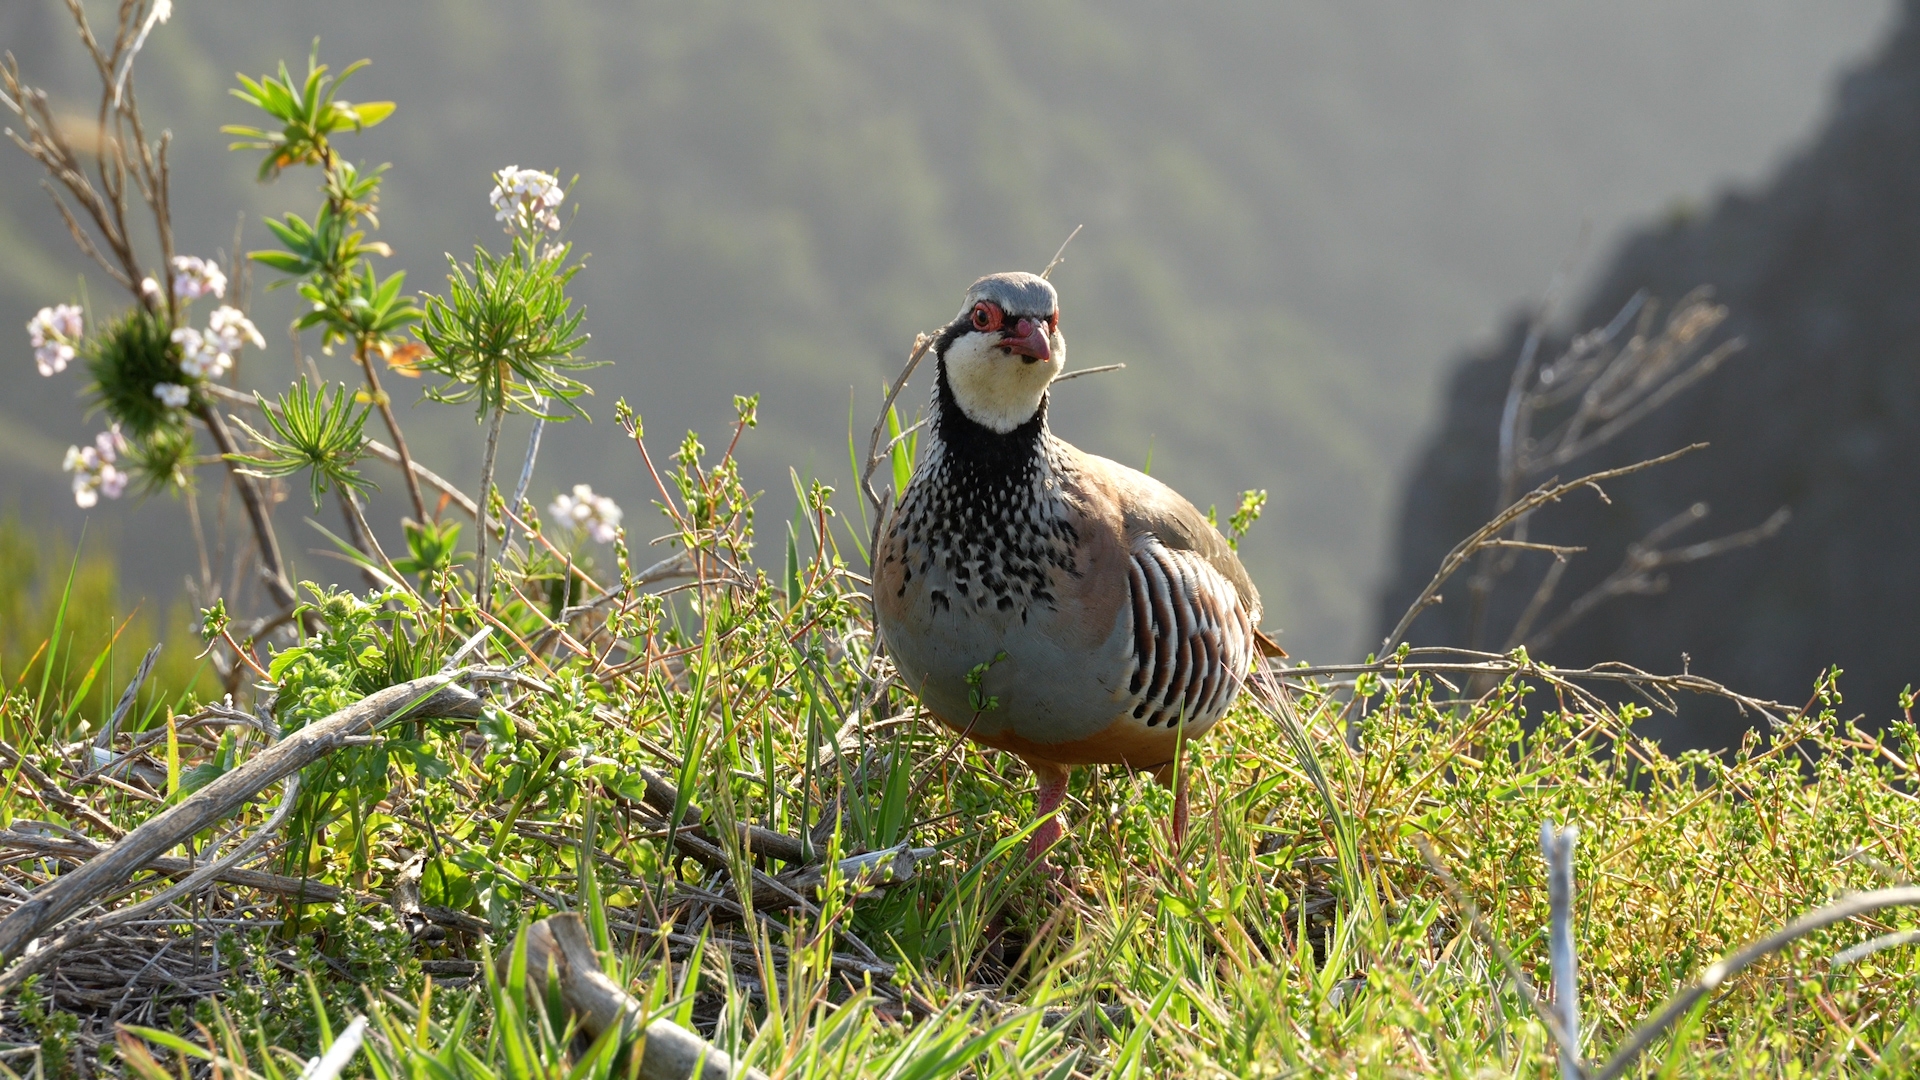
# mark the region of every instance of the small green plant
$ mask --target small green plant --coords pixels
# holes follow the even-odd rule
[[[257,80],[239,75],[242,87],[230,91],[236,97],[260,109],[283,125],[278,132],[242,125],[223,126],[222,132],[242,137],[229,148],[263,150],[267,152],[260,165],[260,180],[270,180],[285,168],[296,165],[330,166],[334,157],[329,137],[344,130],[358,131],[379,124],[395,111],[394,102],[371,102],[354,105],[336,98],[347,79],[370,63],[364,59],[348,66],[336,79],[318,59],[318,39],[308,60],[307,78],[296,83],[282,61],[277,77],[263,76]]]
[[[242,421],[241,427],[259,448],[254,453],[229,455],[231,459],[245,466],[244,474],[269,479],[307,472],[313,504],[317,507],[329,488],[365,493],[373,486],[353,468],[364,445],[363,428],[369,409],[356,406],[350,388],[343,385],[333,388],[315,387],[303,378],[272,406],[261,400],[262,410],[274,434],[264,435]]]

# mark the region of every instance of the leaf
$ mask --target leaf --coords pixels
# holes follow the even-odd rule
[[[396,103],[391,101],[378,101],[346,106],[355,116],[357,127],[363,129],[375,126],[389,117],[396,110]]]

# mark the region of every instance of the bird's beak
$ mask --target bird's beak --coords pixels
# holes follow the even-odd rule
[[[1037,361],[1044,362],[1051,360],[1051,344],[1046,323],[1025,317],[1019,319],[1011,330],[1007,331],[998,346],[1010,355],[1019,355],[1031,362]]]

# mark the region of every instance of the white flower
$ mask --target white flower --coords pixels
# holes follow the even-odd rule
[[[84,447],[70,446],[65,456],[63,469],[74,474],[72,484],[76,504],[83,508],[90,508],[96,505],[101,494],[116,500],[124,490],[129,478],[116,464],[118,457],[129,448],[117,425],[99,434],[92,445]]]
[[[44,376],[50,376],[63,370],[75,358],[77,346],[83,334],[82,309],[75,305],[62,304],[40,309],[27,325],[39,372]]]
[[[623,512],[611,498],[595,494],[589,484],[574,485],[571,494],[562,493],[555,498],[548,508],[549,514],[561,525],[586,531],[593,540],[600,543],[609,543],[615,540]]]
[[[147,298],[157,306],[164,300],[160,286],[153,277],[149,276],[142,279],[140,287],[141,295]]]
[[[206,334],[191,327],[178,327],[171,332],[171,340],[180,345],[183,353],[181,364],[182,371],[192,378],[201,379],[219,378],[232,367],[232,355],[222,347],[224,343],[219,337]]]
[[[159,382],[152,388],[153,396],[169,407],[174,408],[181,408],[187,405],[191,395],[191,389],[184,385],[167,382]]]
[[[257,329],[244,314],[234,307],[223,305],[215,310],[209,318],[208,336],[219,344],[219,351],[228,354],[237,353],[246,341],[250,341],[257,347],[264,348],[264,339]]]
[[[172,261],[174,270],[172,286],[176,299],[190,301],[205,296],[223,297],[227,282],[226,277],[217,264],[196,256],[175,256]]]
[[[561,224],[555,209],[564,200],[565,194],[554,174],[509,165],[495,174],[496,184],[488,197],[496,212],[496,220],[505,223],[506,232],[533,231],[537,225],[553,231],[560,230]]]

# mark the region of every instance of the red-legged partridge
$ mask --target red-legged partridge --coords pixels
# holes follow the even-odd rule
[[[1180,739],[1202,736],[1227,710],[1255,663],[1262,604],[1237,555],[1192,504],[1160,481],[1054,437],[1045,418],[1049,385],[1065,364],[1056,293],[1050,282],[1028,273],[1001,273],[974,282],[959,315],[935,339],[937,379],[928,434],[912,479],[889,519],[877,553],[875,592],[879,627],[901,677],[939,721],[980,743],[1022,756],[1037,777],[1036,813],[1045,818],[1032,837],[1029,853],[1038,859],[1062,834],[1059,811],[1071,766],[1110,763],[1167,773]],[[997,707],[975,713],[968,675],[983,664],[979,695],[997,700]],[[1185,785],[1176,792],[1175,841],[1185,832]]]

